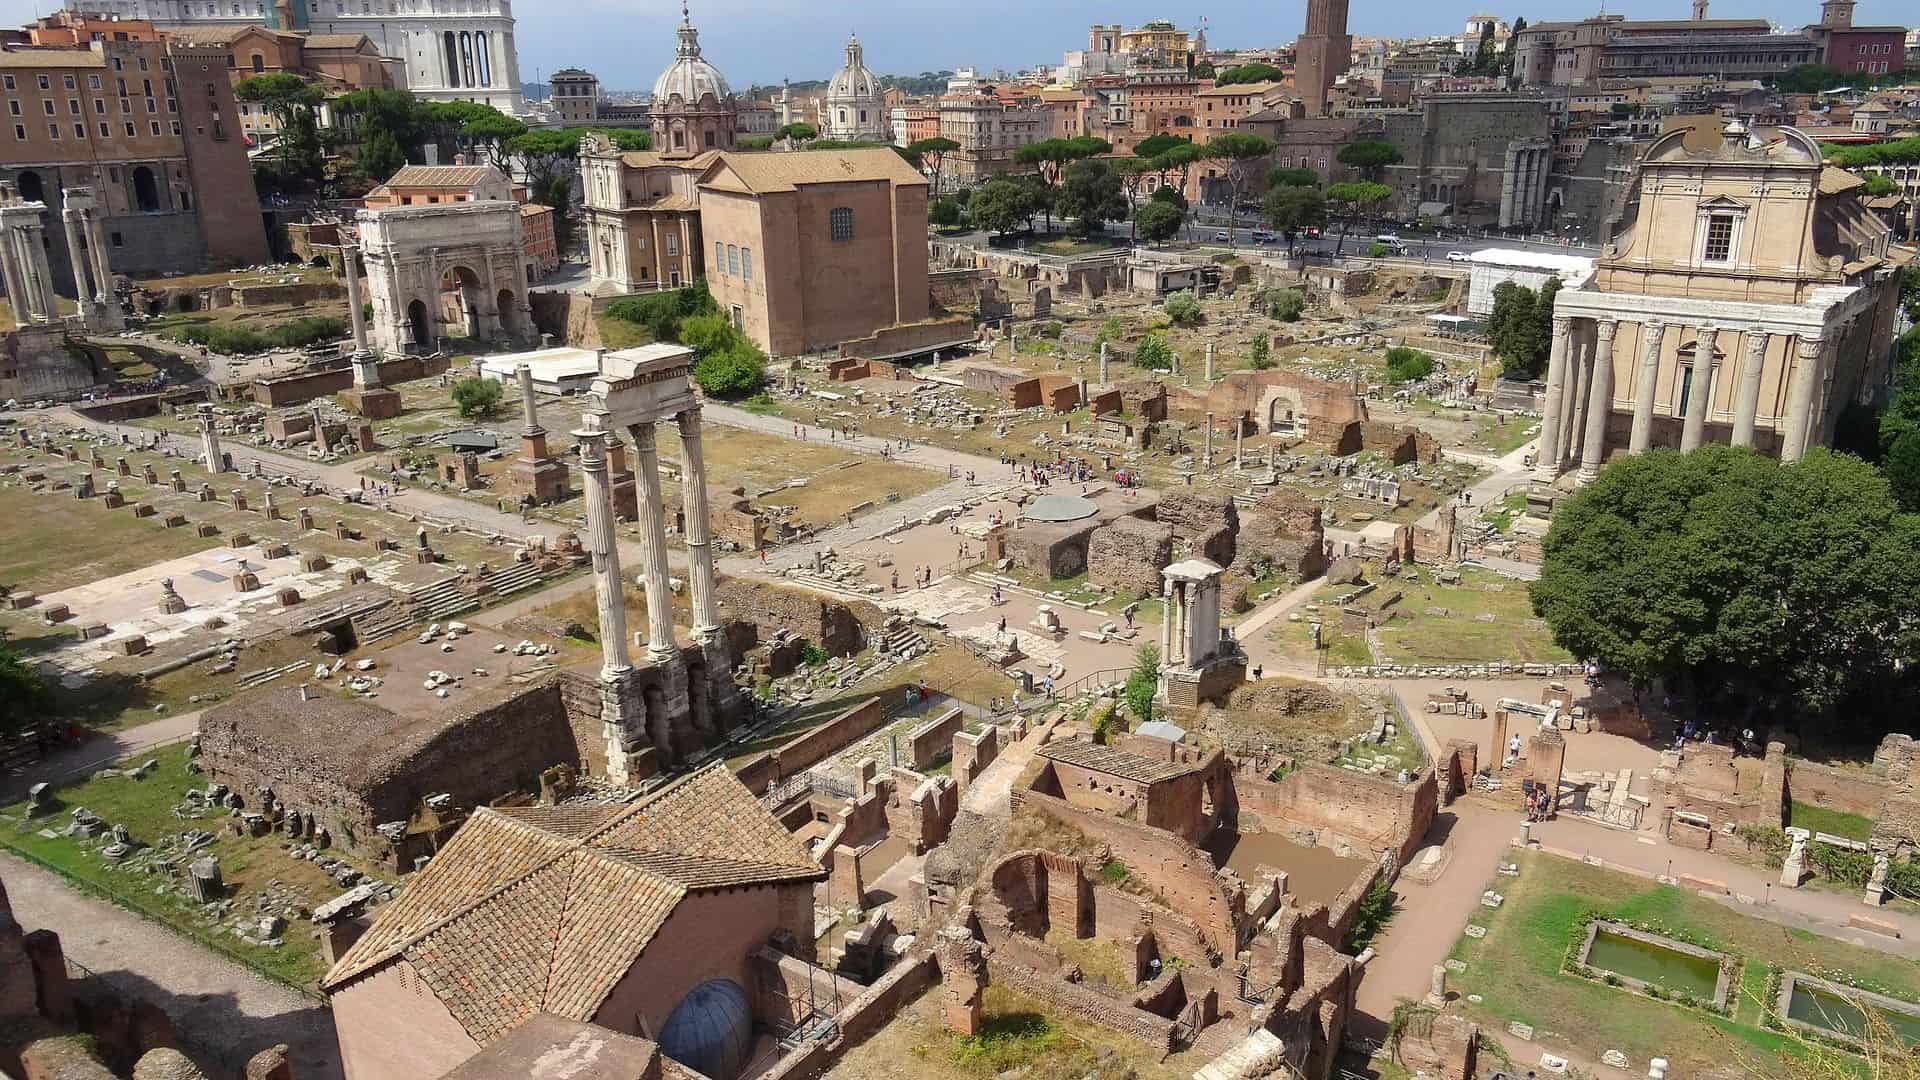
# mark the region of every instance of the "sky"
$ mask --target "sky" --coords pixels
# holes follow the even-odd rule
[[[1303,23],[1305,0],[1235,0],[1217,5],[1128,0],[1097,4],[1012,0],[690,0],[705,54],[739,91],[755,83],[828,78],[839,66],[847,33],[859,32],[870,68],[881,74],[909,74],[967,66],[1015,70],[1039,63],[1059,64],[1063,51],[1084,47],[1087,27],[1095,22],[1134,25],[1162,16],[1190,29],[1203,14],[1208,20],[1208,41],[1217,47],[1276,46],[1292,40]],[[556,68],[575,65],[595,72],[609,89],[647,89],[672,58],[680,9],[668,0],[520,0],[516,5],[518,50],[523,81],[539,81]],[[1354,34],[1397,37],[1459,33],[1466,17],[1484,9],[1507,19],[1523,14],[1530,21],[1583,18],[1601,11],[1601,0],[1478,0],[1418,4],[1403,0],[1351,0],[1350,29]],[[1789,28],[1818,21],[1818,0],[1712,0],[1713,17],[1764,17]],[[1632,18],[1687,18],[1690,0],[1606,0],[1605,10]],[[1861,0],[1854,19],[1861,24],[1912,22],[1920,12],[1909,0]],[[0,0],[0,25],[18,25],[58,6],[57,0]]]

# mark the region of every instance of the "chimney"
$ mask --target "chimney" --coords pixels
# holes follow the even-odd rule
[[[463,166],[467,164],[467,159],[465,153],[458,153],[454,155],[453,162],[454,166]]]

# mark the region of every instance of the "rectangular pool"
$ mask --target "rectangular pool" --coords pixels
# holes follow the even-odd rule
[[[1591,924],[1580,958],[1581,965],[1604,974],[1613,974],[1640,991],[1654,986],[1669,996],[1684,995],[1722,1008],[1727,988],[1725,955],[1613,923],[1597,922]]]
[[[1840,986],[1799,973],[1788,973],[1783,980],[1778,1006],[1781,1016],[1790,1023],[1822,1033],[1856,1039],[1864,1035],[1868,1026],[1867,1015],[1869,1011],[1886,1024],[1894,1034],[1912,1044],[1920,1045],[1920,1005]]]

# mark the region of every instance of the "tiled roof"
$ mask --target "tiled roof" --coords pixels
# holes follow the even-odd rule
[[[68,48],[9,48],[0,51],[0,68],[105,68],[107,64],[104,56],[88,49]]]
[[[1851,172],[1830,166],[1824,166],[1821,171],[1819,181],[1820,193],[1824,195],[1842,194],[1865,185],[1865,180]]]
[[[1040,749],[1039,754],[1044,758],[1143,783],[1154,783],[1179,777],[1193,771],[1191,766],[1163,762],[1100,745],[1084,739],[1069,739],[1050,743]]]
[[[632,151],[624,152],[620,155],[623,163],[629,167],[640,168],[667,166],[675,166],[697,172],[702,171],[720,157],[720,150],[706,150],[690,158],[678,159],[669,159],[655,151]]]
[[[801,185],[858,181],[887,180],[900,185],[925,185],[928,181],[892,149],[877,147],[836,150],[767,151],[744,153],[721,153],[719,162],[704,175],[701,183],[732,190],[742,189],[756,193],[791,190]],[[720,179],[730,173],[733,183]]]
[[[468,187],[497,176],[504,176],[497,170],[487,165],[460,165],[438,166],[410,165],[404,167],[386,182],[387,187],[415,187],[460,188]]]
[[[625,806],[481,809],[419,874],[322,981],[328,992],[404,956],[475,1041],[486,1044],[537,1012],[583,1021],[590,1019],[612,988],[632,967],[683,897],[705,889],[822,880],[826,872],[729,771],[717,763]]]
[[[359,47],[364,43],[371,43],[365,34],[311,34],[306,37],[304,47],[310,49],[334,49],[339,48],[354,49]]]

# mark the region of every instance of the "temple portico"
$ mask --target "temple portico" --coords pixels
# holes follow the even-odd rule
[[[1814,446],[1831,444],[1837,419],[1850,403],[1868,403],[1885,390],[1891,378],[1891,345],[1898,312],[1898,264],[1889,257],[1887,228],[1863,203],[1864,181],[1824,163],[1816,143],[1792,127],[1763,142],[1736,122],[1719,132],[1673,131],[1655,141],[1636,168],[1630,198],[1592,270],[1557,291],[1536,478],[1550,484],[1572,470],[1581,484],[1595,479],[1610,455],[1670,448],[1689,451],[1713,442],[1745,447],[1793,463]]]

